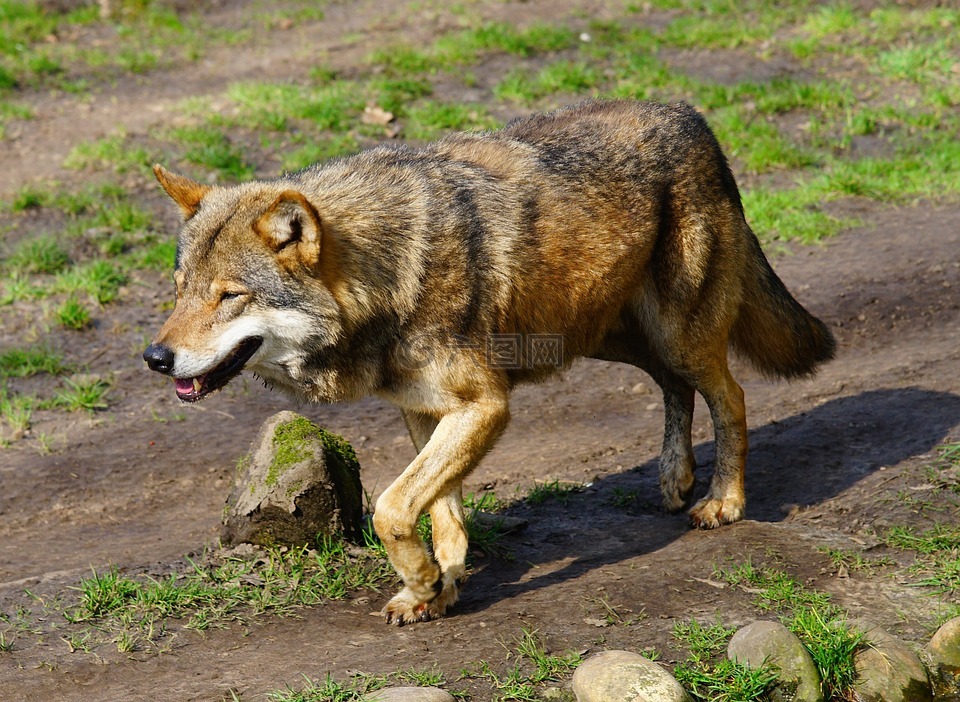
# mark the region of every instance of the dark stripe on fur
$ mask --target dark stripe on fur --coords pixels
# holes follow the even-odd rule
[[[473,328],[480,317],[485,300],[485,282],[491,263],[489,254],[486,248],[488,233],[484,220],[479,211],[474,192],[468,185],[456,185],[454,193],[454,201],[458,220],[463,222],[462,236],[465,246],[468,298],[457,326],[457,331],[462,334],[466,334]]]

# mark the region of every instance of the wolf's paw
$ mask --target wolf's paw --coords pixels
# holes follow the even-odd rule
[[[695,481],[692,474],[679,479],[661,482],[661,491],[665,509],[672,513],[680,512],[688,503],[693,490]]]
[[[423,601],[415,596],[409,588],[405,588],[388,602],[381,612],[386,622],[398,626],[418,622],[425,622],[442,617],[445,613],[457,600],[459,596],[459,584],[455,581],[450,583],[445,583],[442,590],[435,597],[428,601]]]
[[[722,500],[708,496],[697,502],[689,513],[692,525],[697,528],[710,529],[742,519],[744,511],[744,503],[742,499],[727,498]]]

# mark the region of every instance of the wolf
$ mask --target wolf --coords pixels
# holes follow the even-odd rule
[[[694,527],[712,528],[743,518],[747,431],[743,392],[727,366],[731,348],[769,377],[807,377],[835,353],[830,330],[795,300],[771,267],[746,220],[739,191],[725,155],[704,118],[690,105],[599,99],[515,120],[495,132],[453,134],[422,148],[387,144],[273,179],[223,187],[201,184],[156,165],[155,177],[183,214],[175,260],[176,305],[143,357],[150,369],[173,377],[178,398],[193,403],[227,384],[245,368],[301,402],[338,402],[375,394],[399,406],[418,455],[376,501],[373,524],[404,587],[383,609],[385,620],[398,625],[440,617],[456,602],[466,571],[467,536],[462,505],[462,483],[498,439],[509,421],[509,393],[518,383],[543,381],[582,357],[629,363],[647,372],[662,389],[666,422],[658,475],[665,508],[678,511],[687,504],[695,483],[691,428],[695,392],[704,397],[715,427],[716,461],[709,489],[688,511]],[[423,512],[432,517],[432,550],[419,538],[416,525]]]

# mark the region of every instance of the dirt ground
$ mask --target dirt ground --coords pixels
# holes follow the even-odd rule
[[[839,356],[813,380],[772,384],[737,362],[734,371],[746,391],[751,448],[747,474],[748,521],[713,531],[690,531],[685,517],[661,509],[655,471],[662,429],[662,401],[651,380],[632,367],[581,361],[561,380],[515,392],[512,425],[466,486],[509,497],[544,479],[583,481],[590,486],[567,501],[514,506],[506,513],[529,520],[528,528],[503,540],[514,559],[479,558],[459,606],[444,620],[395,629],[373,616],[391,593],[361,592],[346,600],[301,610],[297,618],[261,617],[250,623],[201,632],[180,631],[164,653],[73,652],[56,637],[29,641],[0,657],[0,700],[220,700],[234,692],[244,700],[330,673],[335,677],[437,666],[453,681],[462,667],[481,660],[504,661],[504,648],[523,626],[537,628],[553,651],[660,648],[665,663],[680,659],[670,634],[675,621],[696,618],[740,625],[757,616],[748,594],[715,582],[712,569],[728,560],[774,562],[809,585],[834,594],[838,604],[912,641],[924,640],[941,601],[894,577],[837,572],[820,548],[872,549],[882,528],[911,518],[902,496],[923,488],[938,445],[960,437],[960,206],[889,207],[851,199],[838,204],[863,221],[820,247],[793,247],[774,256],[774,266],[797,297],[834,330]],[[41,598],[63,590],[95,570],[114,564],[129,572],[159,569],[215,543],[234,464],[266,417],[291,403],[244,377],[199,406],[180,407],[170,383],[147,372],[139,357],[145,342],[166,316],[161,307],[173,294],[168,275],[144,276],[124,289],[121,302],[106,308],[80,347],[64,342],[70,357],[113,379],[110,410],[90,417],[37,412],[32,430],[59,437],[54,453],[42,455],[25,439],[0,453],[0,609],[7,611],[23,600],[25,588]],[[145,132],[172,119],[176,101],[241,78],[282,76],[309,62],[304,41],[346,66],[388,34],[408,30],[428,34],[443,25],[442,16],[414,25],[391,4],[331,4],[326,21],[304,31],[276,32],[260,50],[241,57],[219,48],[188,74],[163,73],[103,86],[79,118],[71,96],[37,94],[37,128],[0,144],[0,191],[8,192],[36,177],[76,178],[59,167],[74,142],[106,135],[122,123],[130,133]],[[360,458],[365,489],[377,495],[414,455],[398,411],[375,400],[347,405],[302,407],[298,410],[351,441]],[[701,402],[695,419],[698,494],[705,492],[713,460],[712,428]],[[631,625],[594,626],[601,601],[643,618]],[[516,21],[544,12],[543,3],[501,3],[490,10]],[[23,310],[3,317],[0,332],[6,345],[33,325]],[[709,70],[717,57],[692,53],[677,59]],[[457,687],[487,700],[490,688],[466,681]],[[138,185],[145,199],[159,198],[147,181]],[[604,6],[578,3],[602,16]],[[616,496],[637,494],[625,507]],[[344,34],[363,38],[343,45]]]

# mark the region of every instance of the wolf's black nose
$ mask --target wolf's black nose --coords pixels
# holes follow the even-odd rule
[[[174,364],[174,352],[169,348],[160,344],[150,344],[143,353],[143,357],[150,369],[159,373],[168,374],[172,372]]]

